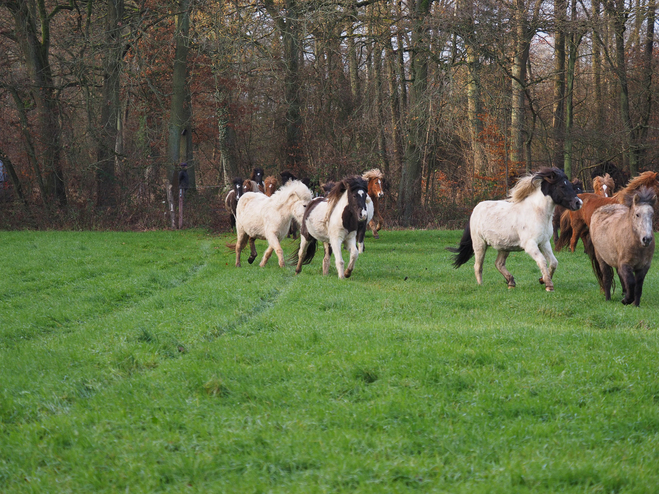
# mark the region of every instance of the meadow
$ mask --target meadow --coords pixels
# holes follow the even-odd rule
[[[0,232],[2,267],[0,287],[0,492],[221,492],[225,493],[540,492],[656,492],[659,480],[659,264],[649,271],[640,308],[622,306],[619,284],[611,302],[605,302],[580,244],[576,253],[559,252],[554,294],[543,291],[536,265],[525,253],[512,253],[507,264],[518,285],[511,291],[494,267],[494,251],[487,252],[483,286],[476,286],[472,262],[455,271],[445,247],[457,244],[461,231],[382,231],[380,241],[368,237],[351,279],[322,276],[319,256],[296,277],[292,265],[280,270],[273,258],[265,268],[246,264],[239,270],[225,244],[233,237],[200,231],[126,233],[108,232]],[[295,245],[284,241],[286,255]]]

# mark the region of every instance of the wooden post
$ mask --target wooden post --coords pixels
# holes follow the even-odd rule
[[[179,223],[178,228],[182,230],[183,222],[183,202],[184,204],[183,195],[183,190],[179,188]]]

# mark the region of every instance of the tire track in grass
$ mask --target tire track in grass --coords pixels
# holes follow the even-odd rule
[[[181,362],[195,349],[195,343],[189,346],[176,339],[164,339],[143,329],[135,335],[134,330],[140,328],[130,328],[120,338],[128,338],[129,345],[119,351],[107,347],[107,352],[100,350],[101,354],[108,358],[107,363],[99,368],[97,360],[88,362],[88,369],[67,381],[67,385],[63,388],[60,382],[50,382],[45,388],[32,390],[27,393],[26,398],[34,392],[34,399],[20,404],[20,400],[10,400],[9,406],[0,410],[0,419],[4,422],[7,429],[26,424],[42,422],[56,416],[71,413],[73,408],[103,393],[111,393],[112,389],[139,377],[153,375],[165,362],[175,359]],[[197,342],[214,340],[224,335],[237,332],[265,312],[276,306],[279,299],[287,292],[293,281],[293,276],[281,277],[280,283],[266,291],[258,299],[258,303],[232,320],[217,326],[205,335],[201,335]],[[188,272],[187,283],[204,268],[206,263],[192,267]],[[140,351],[140,344],[155,345],[156,350],[144,353]],[[168,287],[167,291],[179,289],[182,283],[175,287]],[[0,392],[0,401],[5,401],[2,397],[8,398],[4,392]],[[111,317],[121,311],[116,311],[105,317]],[[131,309],[125,306],[122,310]],[[114,344],[108,341],[108,345]]]
[[[145,273],[143,279],[146,283],[144,287],[127,294],[120,292],[109,294],[115,298],[110,302],[102,304],[95,304],[89,312],[76,315],[72,314],[47,314],[21,327],[10,333],[4,330],[0,330],[0,351],[8,350],[23,342],[44,338],[65,332],[73,332],[77,327],[81,327],[92,320],[104,317],[132,308],[165,290],[177,289],[193,280],[199,272],[208,265],[208,255],[202,262],[190,265],[184,273],[175,275],[163,282],[155,278],[152,279],[153,274]]]
[[[251,310],[239,315],[236,319],[224,324],[219,324],[213,329],[206,334],[206,341],[213,341],[227,334],[235,334],[242,328],[246,326],[264,312],[274,307],[283,294],[287,292],[294,278],[289,276],[281,286],[272,287],[265,295],[259,297],[259,301]]]

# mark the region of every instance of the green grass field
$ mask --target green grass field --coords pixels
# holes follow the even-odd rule
[[[224,247],[231,237],[188,231],[134,233],[0,232],[3,267],[0,280],[0,492],[234,492],[238,493],[393,492],[658,492],[659,486],[659,277],[656,266],[649,271],[640,308],[622,306],[619,286],[611,302],[606,303],[580,245],[577,254],[559,252],[554,294],[543,291],[535,263],[524,253],[511,254],[508,264],[518,286],[510,291],[494,266],[494,251],[487,254],[483,287],[476,286],[472,262],[455,271],[445,246],[457,244],[461,231],[383,231],[378,242],[369,236],[351,279],[339,282],[332,264],[331,277],[322,277],[319,256],[296,277],[292,265],[280,270],[274,257],[264,269],[254,264],[234,269],[234,255]],[[294,246],[285,240],[284,249],[288,255]]]

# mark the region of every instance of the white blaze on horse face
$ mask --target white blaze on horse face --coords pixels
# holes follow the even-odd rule
[[[605,184],[603,184],[602,187],[602,189],[604,193],[604,197],[608,197],[607,189],[607,185]]]

